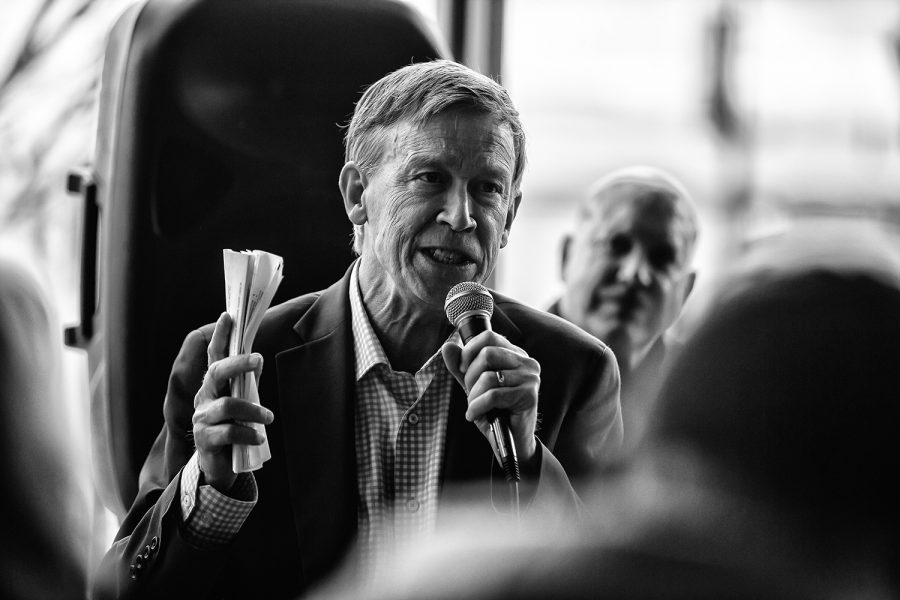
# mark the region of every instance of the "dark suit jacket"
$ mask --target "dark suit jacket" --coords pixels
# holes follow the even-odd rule
[[[259,390],[261,402],[275,412],[275,422],[266,429],[273,458],[255,473],[260,499],[234,540],[218,550],[202,551],[190,547],[180,536],[179,472],[194,451],[191,437],[193,400],[206,368],[206,350],[212,331],[211,324],[189,334],[173,366],[164,408],[166,422],[142,470],[139,493],[98,573],[97,596],[204,597],[295,597],[333,570],[351,546],[356,533],[358,500],[354,437],[355,383],[347,271],[343,279],[322,292],[302,296],[268,310],[253,346],[265,359]],[[539,361],[542,367],[539,403],[540,474],[533,486],[526,512],[545,502],[579,502],[570,482],[577,484],[621,443],[622,429],[618,369],[609,348],[563,320],[525,306],[496,294],[492,327]],[[467,404],[463,390],[457,385],[450,405],[443,472],[442,499],[457,484],[483,484],[483,502],[491,503],[489,488],[494,462],[489,444],[464,416]],[[139,553],[143,558],[135,580],[133,566]]]

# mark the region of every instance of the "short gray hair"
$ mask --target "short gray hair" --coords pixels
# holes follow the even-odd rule
[[[449,60],[435,60],[430,62],[413,63],[388,74],[368,87],[356,105],[345,134],[345,162],[353,161],[361,172],[368,174],[376,168],[381,158],[383,133],[386,128],[405,120],[417,125],[423,125],[435,116],[457,110],[469,111],[494,115],[500,124],[509,126],[513,139],[515,158],[512,192],[516,194],[520,184],[526,161],[524,132],[519,115],[506,90],[496,81],[465,66]],[[354,249],[358,254],[361,244],[361,227],[354,225]]]

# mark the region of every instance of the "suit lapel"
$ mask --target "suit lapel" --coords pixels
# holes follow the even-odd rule
[[[353,371],[354,361],[348,296],[349,272],[343,279],[326,290],[293,328],[301,340],[300,345],[276,355],[287,473],[304,574],[308,581],[321,575],[338,562],[355,535],[357,523],[357,491],[354,434],[355,392]]]

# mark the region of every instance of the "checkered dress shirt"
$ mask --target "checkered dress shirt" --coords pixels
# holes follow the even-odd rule
[[[444,364],[439,349],[415,375],[393,371],[381,345],[371,326],[359,291],[357,262],[351,274],[350,299],[356,370],[356,402],[355,442],[360,503],[358,509],[359,546],[362,574],[371,578],[394,550],[434,530],[446,437],[446,427],[454,380]],[[181,480],[182,535],[195,547],[205,548],[231,541],[257,502],[257,488],[252,473],[240,474],[228,496],[207,485],[199,485],[199,460],[196,451],[183,470]],[[454,332],[447,340],[458,340],[458,333]]]
[[[200,472],[198,455],[196,450],[182,471],[181,484],[182,535],[190,545],[202,549],[206,549],[229,542],[240,528],[256,503],[258,497],[255,479],[251,473],[239,474],[227,496],[218,491],[210,485],[199,485]]]
[[[357,263],[351,275],[350,297],[356,368],[356,398],[357,404],[355,430],[359,497],[358,518],[360,568],[364,577],[373,578],[392,552],[434,530],[446,436],[446,427],[454,379],[447,369],[438,350],[415,374],[394,371],[368,319],[358,286]]]

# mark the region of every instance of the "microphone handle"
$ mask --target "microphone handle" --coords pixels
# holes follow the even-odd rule
[[[520,482],[520,473],[515,444],[509,424],[509,417],[507,411],[491,410],[487,416],[495,442],[495,448],[500,459],[506,481],[511,482]]]
[[[506,480],[510,482],[520,482],[520,473],[515,444],[509,424],[509,416],[507,411],[494,409],[488,413],[487,418],[493,435],[496,453],[500,460]],[[485,315],[475,314],[461,320],[458,324],[458,328],[462,342],[466,344],[472,338],[484,331],[491,330],[490,320]]]
[[[471,339],[481,333],[492,329],[489,320],[486,316],[480,314],[476,314],[460,320],[458,327],[461,339],[464,345],[468,343]]]

